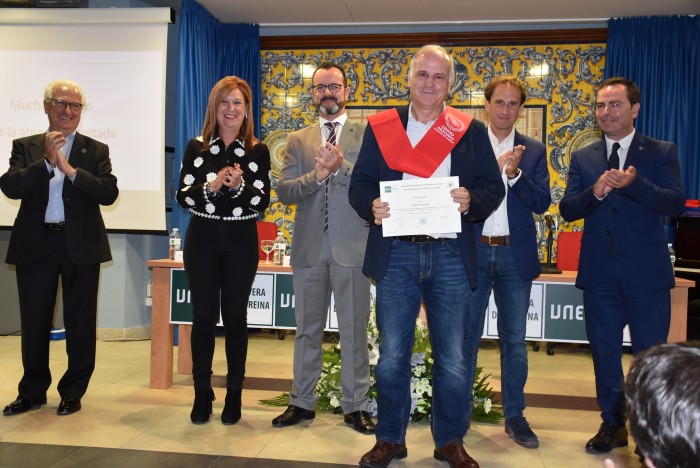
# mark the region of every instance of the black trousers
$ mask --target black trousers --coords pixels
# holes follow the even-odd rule
[[[52,380],[49,365],[50,332],[53,320],[59,277],[62,285],[64,323],[66,331],[66,350],[68,357],[68,367],[57,386],[60,397],[82,398],[86,391],[95,366],[96,334],[96,317],[100,264],[76,265],[70,261],[64,232],[44,229],[40,247],[39,262],[31,266],[17,266],[16,273],[19,296],[21,324],[22,329],[21,344],[24,373],[18,387],[19,396],[34,399],[44,399]]]
[[[211,386],[212,363],[215,346],[215,329],[220,313],[224,325],[227,366],[227,389],[241,389],[243,385],[248,344],[247,317],[248,300],[258,265],[258,241],[255,220],[237,221],[224,221],[207,219],[194,216],[188,226],[184,247],[184,262],[191,292],[193,315],[191,340],[194,388],[207,388]]]

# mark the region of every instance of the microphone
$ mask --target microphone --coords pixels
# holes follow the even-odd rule
[[[543,216],[544,218],[545,224],[550,231],[554,225],[554,221],[551,213],[547,211],[548,212],[545,212]]]

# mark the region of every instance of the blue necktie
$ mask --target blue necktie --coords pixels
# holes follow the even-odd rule
[[[618,149],[620,148],[620,144],[617,142],[615,142],[612,147],[612,150],[608,160],[608,169],[620,169],[620,161],[618,153]]]

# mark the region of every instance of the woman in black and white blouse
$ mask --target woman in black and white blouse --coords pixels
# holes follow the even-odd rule
[[[195,396],[191,419],[194,424],[207,423],[211,415],[214,393],[211,387],[212,362],[215,344],[215,330],[220,310],[225,332],[225,344],[228,369],[227,380],[227,393],[221,419],[224,424],[234,424],[241,418],[241,394],[245,371],[248,339],[246,318],[248,297],[256,274],[258,259],[257,217],[268,207],[270,196],[270,155],[267,146],[255,137],[252,119],[252,97],[249,85],[239,77],[229,76],[220,80],[213,88],[210,94],[201,136],[189,141],[183,159],[177,196],[178,203],[192,214],[184,242],[184,262],[190,288],[193,308],[193,321],[191,339]]]

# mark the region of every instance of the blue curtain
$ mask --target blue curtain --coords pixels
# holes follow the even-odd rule
[[[700,199],[700,107],[700,16],[645,17],[612,19],[608,21],[608,40],[606,54],[605,77],[622,76],[635,81],[641,90],[641,110],[635,126],[638,131],[654,138],[676,142],[679,150],[683,185],[687,199]]]
[[[187,142],[201,133],[208,97],[213,85],[224,76],[235,75],[247,81],[251,88],[255,101],[253,103],[256,135],[260,136],[260,53],[259,26],[255,24],[222,24],[204,8],[194,0],[182,0],[180,18],[179,48],[177,76],[176,137],[174,181],[179,181],[179,172]],[[183,237],[190,219],[189,213],[173,201],[172,216],[172,227],[178,227]]]

